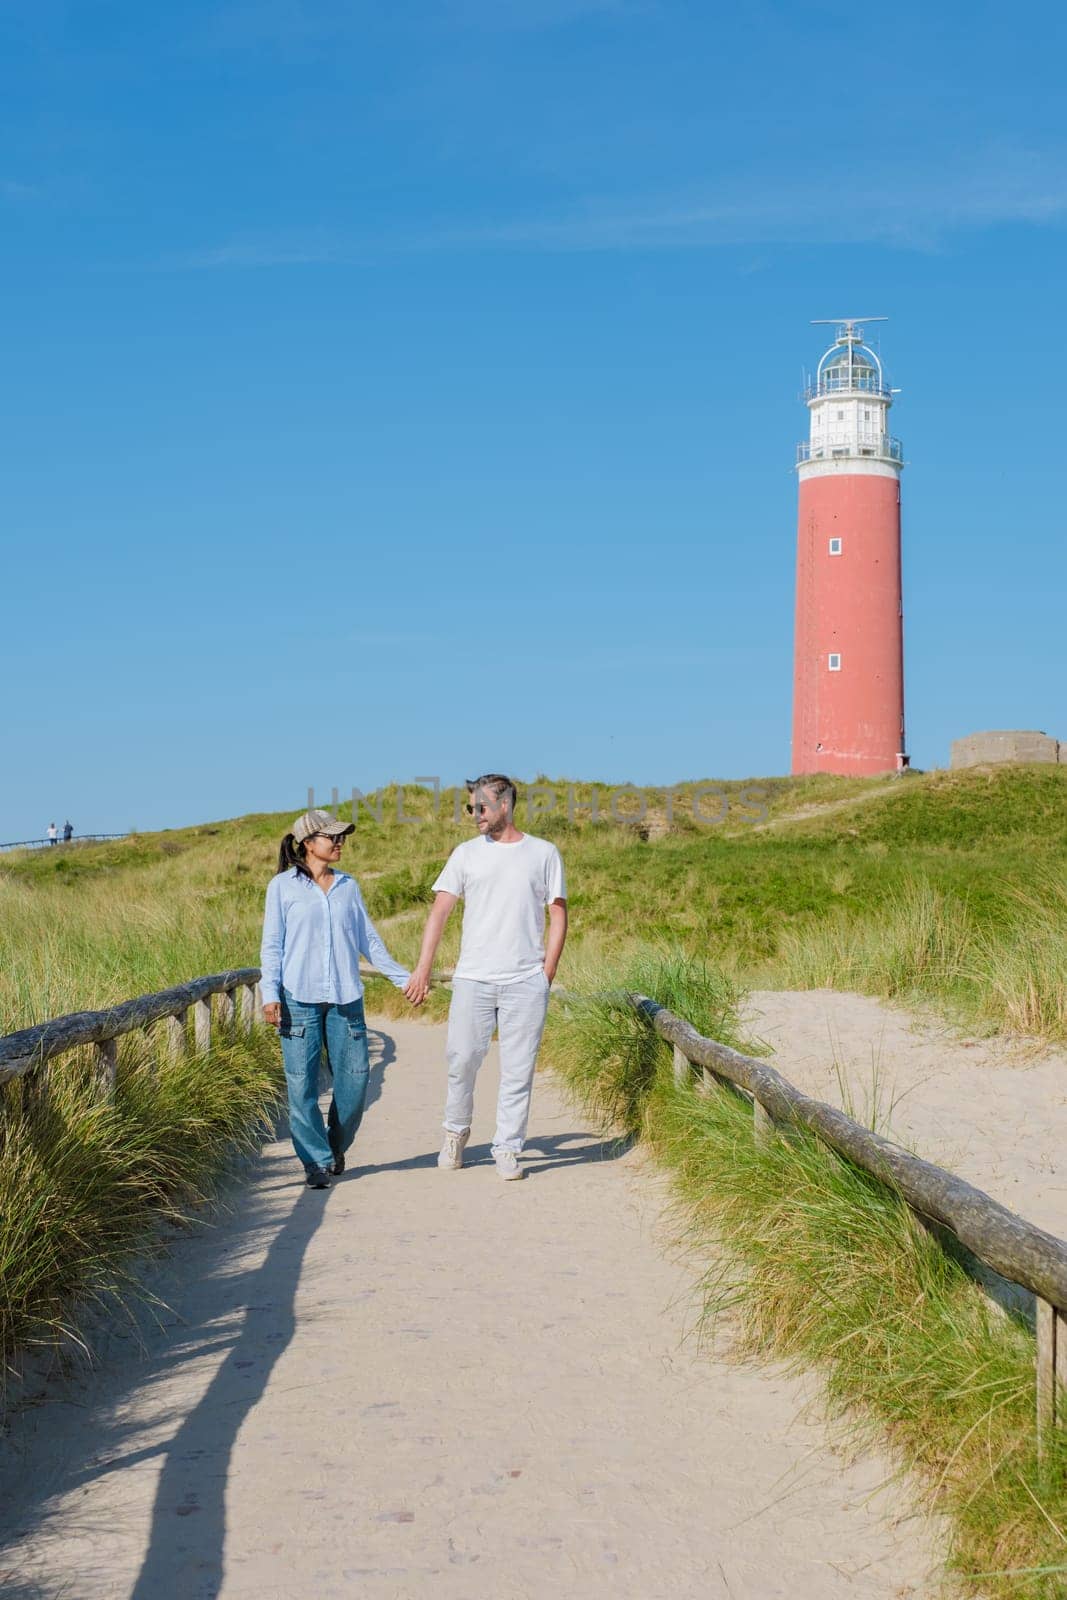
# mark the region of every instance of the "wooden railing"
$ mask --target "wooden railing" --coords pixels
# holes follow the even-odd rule
[[[259,1004],[259,968],[248,968],[198,978],[165,991],[141,996],[104,1010],[73,1013],[0,1038],[0,1085],[19,1077],[44,1075],[52,1058],[82,1046],[93,1045],[96,1056],[96,1078],[102,1090],[109,1092],[115,1082],[118,1037],[164,1022],[168,1053],[173,1057],[188,1049],[188,1012],[193,1011],[193,1047],[200,1053],[211,1048],[214,997],[218,997],[215,1009],[218,1022],[250,1032]]]
[[[804,1127],[852,1163],[892,1189],[922,1221],[948,1229],[971,1256],[1001,1278],[1034,1294],[1036,1314],[1036,1405],[1039,1442],[1047,1439],[1050,1428],[1067,1423],[1067,1243],[1031,1224],[961,1178],[915,1156],[858,1123],[839,1110],[805,1095],[768,1065],[701,1035],[687,1022],[646,996],[635,994],[628,999],[673,1048],[675,1083],[687,1084],[698,1067],[703,1093],[724,1085],[741,1092],[752,1102],[755,1139],[765,1141],[791,1126]]]

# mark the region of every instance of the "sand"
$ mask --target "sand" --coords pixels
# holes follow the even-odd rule
[[[377,1033],[372,1101],[350,1171],[325,1195],[307,1191],[287,1144],[269,1144],[231,1196],[229,1215],[177,1241],[156,1281],[168,1305],[142,1344],[116,1331],[99,1364],[17,1415],[0,1453],[0,1583],[6,1600],[66,1596],[73,1600],[271,1600],[358,1595],[364,1600],[515,1600],[554,1593],[631,1600],[902,1600],[935,1592],[942,1529],[911,1512],[911,1496],[879,1455],[847,1460],[819,1415],[814,1384],[726,1360],[728,1341],[703,1352],[691,1336],[693,1266],[668,1250],[662,1182],[639,1153],[603,1145],[545,1077],[539,1078],[523,1183],[502,1184],[488,1160],[496,1062],[485,1065],[468,1167],[454,1175],[435,1169],[443,1075],[442,1029],[392,1021]],[[813,1061],[821,1024],[813,1010]]]
[[[876,1127],[911,1150],[954,1171],[1034,1223],[1062,1237],[1067,1234],[1067,1053],[1027,1048],[998,1039],[978,1040],[961,1036],[946,1025],[867,996],[820,990],[799,992],[758,991],[751,995],[745,1018],[749,1031],[774,1047],[774,1066],[805,1092],[839,1106],[851,1098],[853,1115],[871,1125],[870,1110],[877,1110]]]

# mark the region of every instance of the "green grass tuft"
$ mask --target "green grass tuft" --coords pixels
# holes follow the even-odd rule
[[[600,1124],[635,1136],[640,1130],[646,1101],[662,1052],[662,1043],[624,997],[629,992],[646,993],[692,1021],[701,1033],[735,1042],[735,1020],[741,993],[733,979],[705,962],[680,952],[663,953],[652,950],[638,953],[624,969],[594,978],[587,974],[583,993],[568,986],[567,996],[549,1015],[548,1044],[554,1065],[561,1068],[572,1089]]]

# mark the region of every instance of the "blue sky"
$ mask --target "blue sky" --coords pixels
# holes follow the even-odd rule
[[[161,826],[302,804],[305,791],[491,768],[643,783],[788,770],[797,440],[807,431],[798,389],[824,343],[809,318],[877,313],[903,441],[908,745],[917,766],[946,765],[951,738],[981,727],[1038,726],[1067,739],[1063,505],[1067,147],[1062,80],[1067,14],[1053,5],[899,4],[889,14],[836,3],[679,4],[668,0],[244,0],[148,7],[140,0],[0,0],[0,535],[3,539],[5,728],[0,840],[38,836],[52,817],[84,831]]]

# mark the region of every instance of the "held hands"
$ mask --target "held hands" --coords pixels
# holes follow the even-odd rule
[[[413,1005],[420,1005],[425,999],[430,987],[430,980],[416,971],[412,976],[403,992]],[[275,1028],[279,1027],[282,1019],[280,1002],[266,1003],[262,1009],[265,1022]]]
[[[421,967],[417,967],[413,972],[403,992],[408,1000],[415,1006],[421,1005],[425,1001],[430,989],[430,973]]]

